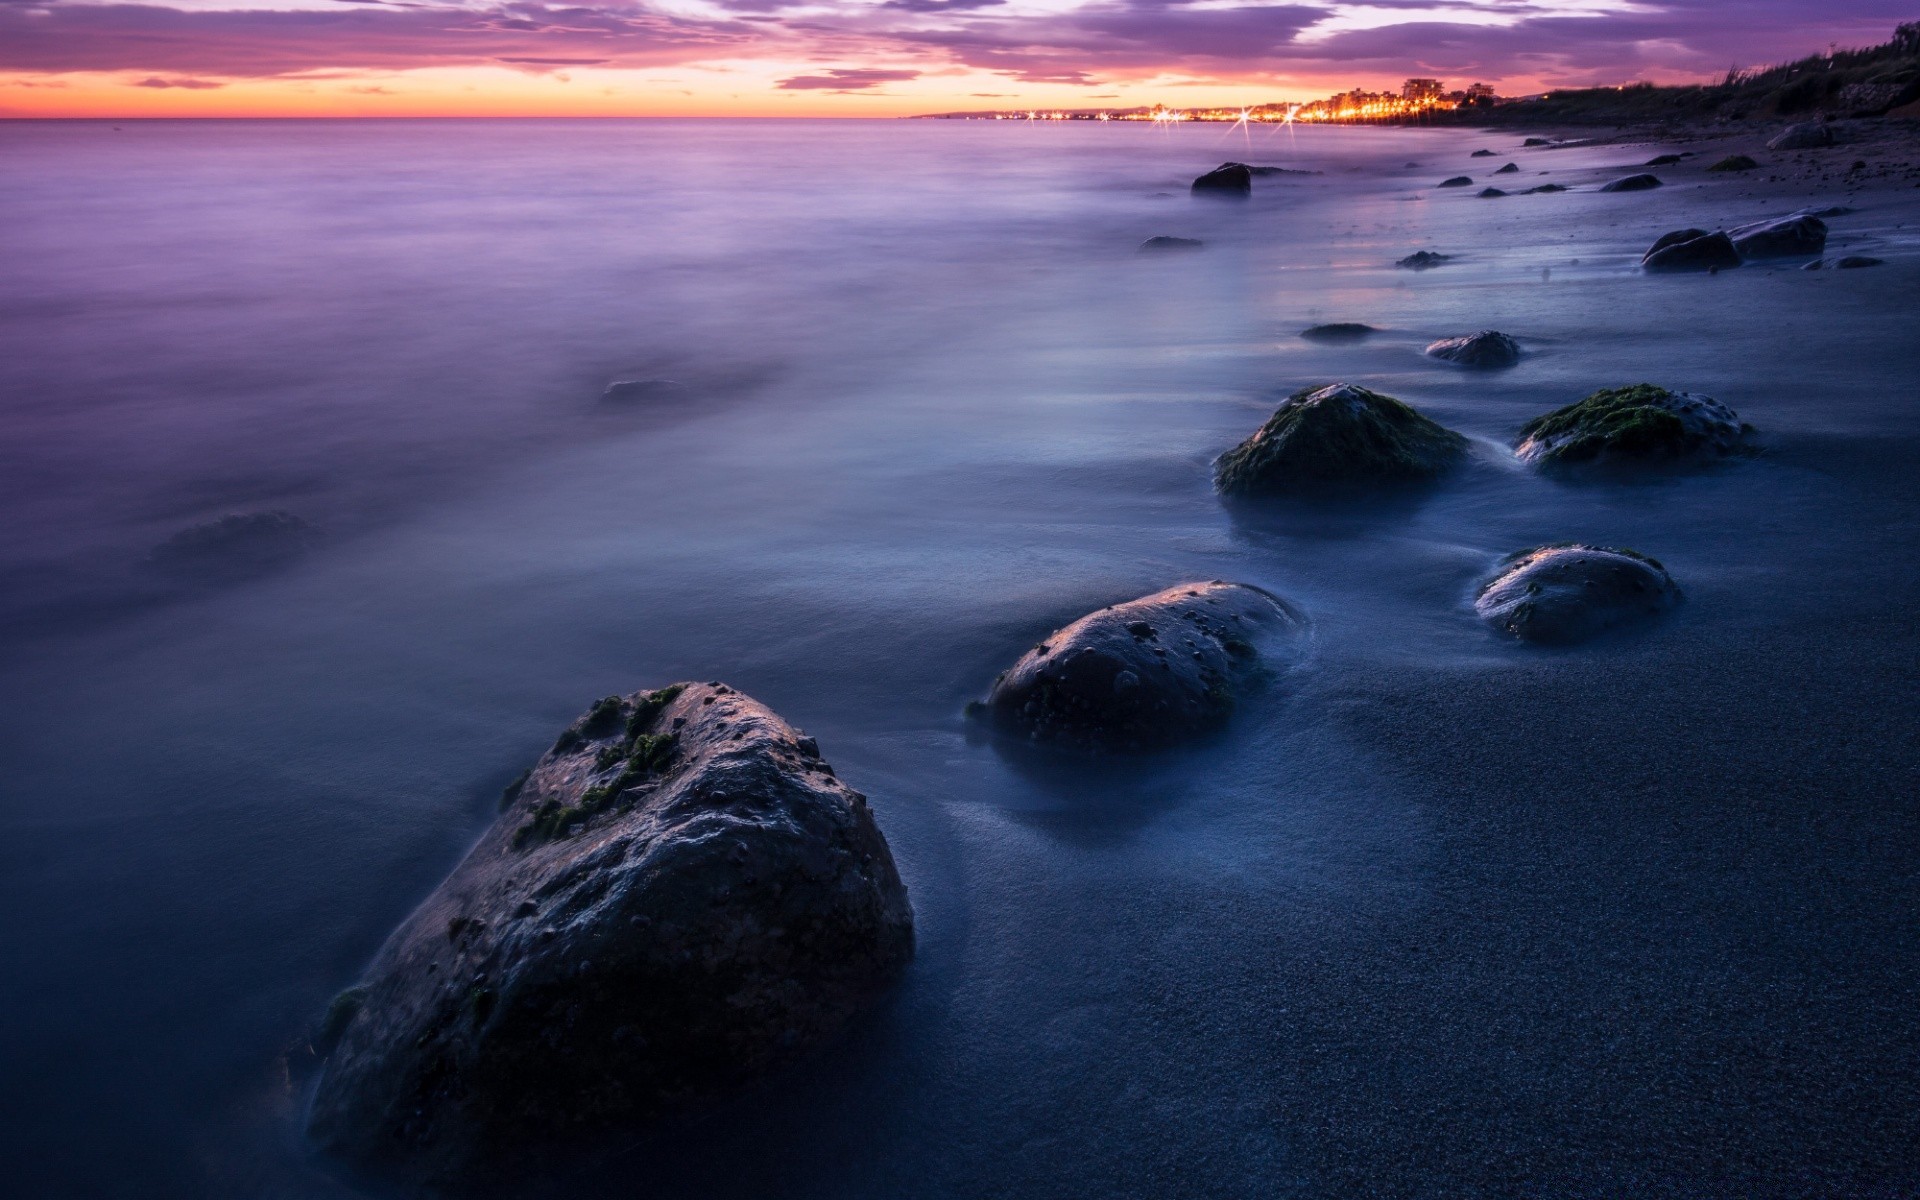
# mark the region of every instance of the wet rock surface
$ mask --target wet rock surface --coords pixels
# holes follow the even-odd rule
[[[1450,188],[1470,186],[1474,182],[1470,176],[1455,176],[1447,179],[1437,184],[1438,188]]]
[[[1546,194],[1564,192],[1569,190],[1563,185],[1549,183],[1537,186],[1526,190],[1525,194]]]
[[[1395,265],[1400,268],[1415,270],[1425,270],[1440,266],[1452,260],[1453,256],[1424,250],[1416,252],[1397,261]]]
[[[1356,486],[1416,482],[1431,479],[1458,464],[1465,457],[1466,438],[1439,425],[1397,399],[1354,385],[1339,383],[1323,387],[1302,389],[1288,398],[1259,430],[1215,462],[1215,482],[1222,494],[1239,496],[1342,491]]]
[[[1193,180],[1191,193],[1229,196],[1251,196],[1252,169],[1242,163],[1227,163]]]
[[[1492,629],[1524,641],[1542,644],[1569,644],[1583,641],[1613,629],[1650,621],[1679,603],[1680,591],[1661,563],[1632,551],[1568,543],[1538,547],[1504,559],[1497,574],[1480,589],[1475,601],[1476,612]]]
[[[1094,612],[1049,635],[997,679],[980,713],[999,730],[1037,742],[1090,750],[1144,750],[1164,747],[1217,728],[1231,716],[1237,700],[1269,670],[1284,663],[1304,632],[1305,620],[1295,608],[1265,590],[1242,584],[1216,581],[1189,583]]]
[[[1496,187],[1488,187],[1483,189],[1477,194],[1479,198],[1498,198],[1505,197],[1512,194]]]
[[[1512,337],[1495,330],[1483,330],[1470,335],[1435,341],[1425,348],[1425,355],[1462,366],[1481,368],[1499,368],[1515,365],[1522,356],[1521,348]]]
[[[1829,229],[1821,218],[1808,214],[1797,214],[1788,217],[1741,226],[1729,231],[1728,235],[1734,247],[1744,259],[1757,259],[1818,255],[1824,251]]]
[[[1492,173],[1498,175],[1515,174],[1520,172],[1520,169],[1516,163],[1509,162],[1504,165]]]
[[[1650,190],[1663,186],[1662,181],[1652,174],[1638,174],[1611,181],[1597,190],[1603,193],[1617,193]]]
[[[912,953],[912,917],[904,887],[864,796],[837,780],[813,743],[754,700],[720,684],[686,684],[597,702],[504,797],[505,810],[474,850],[389,939],[346,1008],[311,1110],[310,1133],[317,1145],[361,1173],[427,1188],[473,1180],[559,1155],[592,1154],[606,1134],[629,1138],[639,1123],[725,1089],[822,1044],[896,975]]]
[[[1524,461],[1549,466],[1588,463],[1653,463],[1730,455],[1741,449],[1750,430],[1730,408],[1704,395],[1674,392],[1648,383],[1597,391],[1583,400],[1530,421],[1520,431],[1515,453]]]
[[[1312,326],[1302,331],[1300,337],[1311,340],[1334,342],[1361,340],[1378,331],[1375,327],[1363,323],[1351,322],[1338,322]]]
[[[289,566],[321,543],[320,529],[290,512],[272,511],[230,514],[180,531],[150,551],[147,565],[181,582],[214,583],[247,579]]]
[[[1731,238],[1724,232],[1708,232],[1697,228],[1666,233],[1655,242],[1643,256],[1642,265],[1646,271],[1668,273],[1716,271],[1738,267],[1743,261]]]
[[[1834,265],[1836,269],[1860,269],[1884,264],[1884,260],[1869,256],[1850,256],[1839,258]]]

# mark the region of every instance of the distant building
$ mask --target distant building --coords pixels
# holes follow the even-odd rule
[[[1404,82],[1401,91],[1401,97],[1408,102],[1419,103],[1437,101],[1445,94],[1444,84],[1439,79],[1423,78],[1410,78]]]

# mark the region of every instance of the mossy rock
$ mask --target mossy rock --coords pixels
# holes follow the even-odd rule
[[[1481,587],[1474,602],[1477,614],[1493,629],[1523,641],[1542,644],[1572,644],[1618,627],[1647,621],[1676,606],[1681,593],[1662,564],[1635,551],[1561,542],[1517,553],[1503,560],[1496,574]]]
[[[1520,429],[1515,451],[1522,460],[1546,467],[1590,463],[1655,463],[1732,454],[1743,448],[1749,429],[1730,408],[1704,395],[1680,393],[1645,383],[1599,390],[1578,402],[1532,420]]]
[[[1501,368],[1516,365],[1522,356],[1521,348],[1512,337],[1496,330],[1482,330],[1471,335],[1435,341],[1426,347],[1425,355],[1463,366],[1478,368]]]
[[[1336,490],[1344,486],[1428,481],[1457,465],[1465,456],[1468,442],[1462,435],[1444,428],[1397,399],[1354,385],[1340,383],[1301,390],[1289,397],[1259,430],[1215,462],[1215,484],[1224,495],[1245,496]]]
[[[980,712],[998,729],[1030,741],[1083,750],[1124,751],[1159,749],[1218,727],[1230,717],[1239,698],[1297,645],[1306,625],[1299,611],[1265,590],[1244,584],[1215,581],[1183,584],[1090,614],[1045,637],[998,678]]]

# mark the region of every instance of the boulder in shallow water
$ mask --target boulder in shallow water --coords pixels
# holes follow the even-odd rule
[[[1532,420],[1520,429],[1515,453],[1524,461],[1549,466],[1589,463],[1650,463],[1723,456],[1740,450],[1750,430],[1730,408],[1704,395],[1674,392],[1648,383],[1600,390],[1578,402]]]
[[[1522,143],[1522,148],[1539,147],[1544,147],[1552,144],[1551,140],[1543,137],[1528,137]]]
[[[1377,331],[1375,327],[1363,323],[1351,322],[1339,322],[1313,326],[1301,332],[1300,337],[1311,340],[1336,342],[1361,340]]]
[[[1659,167],[1679,164],[1682,160],[1682,155],[1669,153],[1658,155],[1641,165],[1651,167]]]
[[[1884,260],[1869,256],[1845,256],[1836,261],[1834,265],[1836,269],[1858,269],[1882,265]]]
[[[1729,236],[1722,232],[1709,233],[1697,228],[1663,234],[1643,256],[1642,267],[1649,272],[1693,272],[1722,270],[1741,266],[1742,259]]]
[[[1474,605],[1479,616],[1494,629],[1524,641],[1546,644],[1567,644],[1586,640],[1607,630],[1652,619],[1678,604],[1680,591],[1661,563],[1632,551],[1567,543],[1537,547],[1504,559],[1497,574],[1480,589]]]
[[[1468,446],[1465,437],[1443,427],[1398,400],[1356,385],[1340,383],[1301,390],[1289,397],[1259,430],[1215,462],[1215,482],[1222,494],[1242,496],[1333,491],[1358,486],[1415,482],[1432,479],[1461,462]]]
[[[1520,173],[1520,169],[1516,163],[1509,162],[1504,165],[1493,172],[1493,174],[1500,175]]]
[[[465,860],[397,930],[375,958],[323,1072],[311,1110],[310,1131],[317,1144],[364,1172],[430,1188],[489,1178],[528,1159],[567,1158],[626,1145],[646,1120],[727,1088],[828,1041],[912,956],[912,913],[888,848],[864,796],[837,780],[813,743],[760,704],[720,684],[689,684],[603,700],[565,732],[510,795],[508,807]]]
[[[1450,188],[1470,186],[1473,182],[1472,178],[1467,176],[1457,176],[1446,179],[1435,186],[1442,188]]]
[[[1611,181],[1597,190],[1603,193],[1611,193],[1630,192],[1654,189],[1663,186],[1662,181],[1652,174],[1638,174]]]
[[[982,712],[999,729],[1035,741],[1095,750],[1131,750],[1163,747],[1218,727],[1231,715],[1236,700],[1266,667],[1279,666],[1305,629],[1304,617],[1278,597],[1250,585],[1216,581],[1184,584],[1085,616],[1042,640],[996,680]]]
[[[1440,266],[1452,260],[1452,256],[1424,250],[1412,254],[1397,261],[1395,265],[1401,269],[1424,270]]]
[[[1480,158],[1485,157],[1495,157],[1495,152],[1490,149],[1482,148],[1471,153],[1470,157]]]
[[[1832,130],[1825,124],[1818,122],[1808,122],[1791,126],[1767,142],[1767,148],[1777,150],[1793,150],[1822,148],[1834,145],[1835,139]]]
[[[1757,169],[1760,165],[1757,161],[1744,154],[1735,154],[1720,159],[1706,169],[1710,172],[1742,172]]]
[[[150,551],[149,565],[177,578],[210,583],[241,580],[286,567],[318,545],[322,536],[320,530],[300,517],[281,510],[230,514],[180,531]]]
[[[1163,235],[1147,238],[1138,248],[1144,252],[1186,251],[1200,249],[1204,244],[1202,240]]]
[[[1499,188],[1491,187],[1487,187],[1477,194],[1479,198],[1499,198],[1507,196],[1511,194]]]
[[[1820,218],[1809,215],[1795,215],[1775,220],[1755,223],[1730,230],[1728,234],[1735,249],[1745,259],[1760,259],[1817,255],[1824,251],[1829,228]]]
[[[1195,179],[1191,186],[1191,193],[1227,196],[1251,196],[1252,170],[1245,164],[1229,162]]]
[[[1527,190],[1526,194],[1543,194],[1563,192],[1569,190],[1563,185],[1550,183],[1536,186]]]
[[[1506,334],[1492,330],[1483,330],[1470,335],[1436,341],[1426,347],[1425,352],[1428,356],[1468,367],[1491,368],[1515,366],[1523,354],[1516,341]]]

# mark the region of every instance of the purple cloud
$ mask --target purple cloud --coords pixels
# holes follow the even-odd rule
[[[178,89],[197,90],[216,89],[225,86],[223,82],[193,78],[183,78],[167,79],[155,76],[135,82],[132,86],[154,89]]]
[[[784,90],[824,90],[853,91],[871,89],[886,83],[906,81],[919,77],[921,72],[910,70],[846,69],[833,69],[822,75],[798,76],[779,81],[776,86]]]

